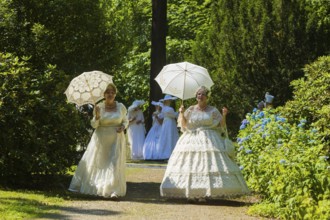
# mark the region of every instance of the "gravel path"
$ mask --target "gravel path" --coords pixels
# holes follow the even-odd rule
[[[164,165],[156,165],[128,164],[127,169],[127,195],[118,201],[112,201],[107,199],[96,197],[76,195],[74,194],[71,196],[73,200],[68,202],[65,206],[59,207],[59,213],[51,214],[39,219],[55,219],[84,220],[127,219],[133,219],[137,220],[142,219],[156,219],[169,220],[173,219],[177,220],[186,219],[210,219],[239,220],[261,219],[259,218],[246,215],[247,207],[256,201],[252,196],[233,200],[216,200],[199,203],[189,203],[185,200],[168,200],[160,197],[159,192],[159,187],[166,168]]]

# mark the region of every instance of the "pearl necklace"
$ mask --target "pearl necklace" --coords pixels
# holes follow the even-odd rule
[[[116,103],[112,104],[114,105],[105,105],[105,109],[110,111],[115,109],[116,107]]]
[[[204,105],[206,106],[202,108],[197,105],[197,110],[201,111],[205,111],[208,106],[209,105]]]

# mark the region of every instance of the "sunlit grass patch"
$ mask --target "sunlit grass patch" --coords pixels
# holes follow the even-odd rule
[[[45,214],[50,213],[54,213],[58,212],[58,206],[64,203],[64,199],[54,196],[47,196],[40,192],[30,191],[12,191],[0,190],[0,207],[1,219],[5,220],[14,219],[25,219],[39,217]]]

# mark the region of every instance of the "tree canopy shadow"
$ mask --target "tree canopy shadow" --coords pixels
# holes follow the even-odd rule
[[[96,217],[99,216],[104,216],[113,217],[122,214],[122,212],[114,211],[106,209],[85,209],[81,208],[71,207],[59,206],[61,207],[57,207],[57,211],[61,211],[60,212],[54,213],[50,213],[43,215],[42,214],[42,218],[51,219],[67,219],[67,218],[72,216],[72,214],[80,215],[84,215],[84,214],[88,215],[92,215]]]
[[[174,199],[164,198],[160,196],[160,183],[156,182],[127,182],[127,193],[125,197],[120,200],[125,201],[131,201],[145,203],[150,203],[165,204],[163,205],[170,204],[185,204],[189,203],[186,198],[178,199]],[[246,206],[254,203],[249,201],[244,201],[244,199],[237,198],[235,199],[231,199],[208,199],[204,202],[195,202],[190,204],[203,205],[226,206],[235,207]]]

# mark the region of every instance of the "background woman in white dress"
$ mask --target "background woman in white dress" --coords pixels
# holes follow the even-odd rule
[[[126,107],[121,103],[115,101],[117,90],[114,84],[110,83],[107,87],[104,93],[105,101],[99,104],[95,107],[94,116],[91,122],[92,127],[95,129],[87,148],[82,158],[79,163],[68,190],[85,194],[96,195],[116,199],[120,196],[125,196],[126,192],[125,166],[126,158],[125,150],[126,148],[126,143],[124,131],[128,124]]]
[[[143,146],[145,139],[145,134],[146,132],[144,122],[144,116],[141,107],[145,102],[142,100],[135,100],[132,105],[128,108],[128,115],[129,125],[127,129],[128,140],[130,145],[131,153],[131,159],[136,160],[144,159],[143,158]]]
[[[163,121],[161,130],[161,134],[157,146],[157,150],[159,153],[159,157],[158,159],[162,160],[166,160],[170,157],[173,150],[179,137],[176,120],[178,113],[170,106],[173,99],[174,100],[178,98],[174,97],[173,97],[169,95],[165,95],[164,99],[160,99],[163,103],[162,110]]]
[[[206,87],[201,87],[196,93],[197,105],[190,106],[185,112],[183,106],[180,107],[180,113],[179,120],[183,133],[178,141],[170,158],[168,164],[160,189],[161,196],[166,197],[196,199],[217,198],[234,196],[248,193],[249,191],[238,166],[231,159],[228,155],[224,146],[224,140],[220,135],[218,130],[219,126],[225,127],[226,121],[227,109],[223,107],[222,114],[214,107],[208,105],[207,100],[209,92]]]
[[[155,106],[156,110],[153,114],[152,117],[152,126],[147,135],[143,146],[143,156],[145,160],[157,160],[159,157],[159,153],[157,150],[157,144],[159,141],[163,119],[161,112],[162,107],[162,103],[153,101],[150,103]]]

